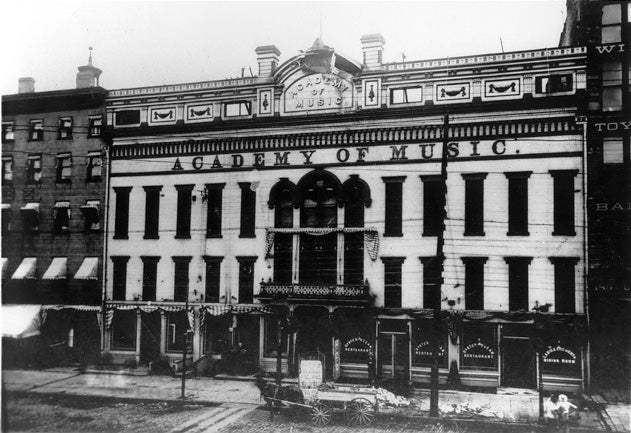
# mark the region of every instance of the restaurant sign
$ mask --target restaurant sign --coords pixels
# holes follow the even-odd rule
[[[297,80],[288,86],[284,94],[284,113],[294,113],[310,111],[320,111],[333,110],[337,111],[353,107],[353,87],[351,82],[333,74],[319,73],[305,76]]]

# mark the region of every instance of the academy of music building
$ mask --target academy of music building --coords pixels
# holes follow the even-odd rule
[[[280,51],[274,46],[257,47],[258,76],[175,85],[112,90],[107,101],[107,121],[113,138],[109,151],[109,199],[106,277],[105,351],[117,362],[149,363],[165,357],[177,364],[186,343],[192,361],[237,373],[276,370],[279,349],[284,371],[295,375],[299,358],[319,350],[324,356],[329,378],[366,378],[368,352],[375,352],[380,378],[428,382],[431,362],[430,340],[434,300],[441,302],[443,325],[440,349],[441,383],[458,376],[464,386],[536,388],[540,369],[546,389],[582,390],[588,383],[584,277],[584,142],[582,125],[574,121],[585,89],[585,49],[563,48],[382,64],[385,41],[379,34],[362,37],[363,61],[355,61],[317,40],[311,48],[279,65]],[[440,169],[443,146],[447,146],[446,219],[440,206]],[[437,256],[437,238],[444,225],[444,260]]]

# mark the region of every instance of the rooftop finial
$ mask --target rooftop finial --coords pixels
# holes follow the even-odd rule
[[[93,47],[91,46],[89,46],[89,51],[90,51],[88,63],[91,67],[92,65],[92,53]]]

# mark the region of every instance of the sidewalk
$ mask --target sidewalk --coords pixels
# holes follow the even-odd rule
[[[181,378],[147,375],[140,372],[133,374],[114,372],[82,373],[72,369],[57,369],[43,371],[21,370],[6,370],[2,372],[2,390],[50,394],[63,394],[141,400],[178,400],[181,395]],[[478,423],[485,422],[533,425],[538,422],[538,395],[535,391],[503,389],[494,394],[441,390],[439,396],[439,407],[445,419],[467,420]],[[234,403],[256,405],[262,404],[259,391],[254,382],[247,380],[203,378],[186,378],[186,396],[191,402],[206,404]],[[572,427],[573,431],[593,432],[598,431],[630,431],[630,405],[608,405],[599,412],[582,410],[579,424]],[[410,408],[395,412],[402,416],[427,417],[429,409],[429,390],[415,390]]]

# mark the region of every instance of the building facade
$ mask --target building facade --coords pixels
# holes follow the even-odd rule
[[[101,216],[105,208],[104,174],[101,169],[106,90],[98,86],[99,69],[91,65],[91,58],[88,65],[79,67],[76,89],[35,93],[33,78],[20,79],[19,93],[2,97],[2,299],[5,314],[18,309],[16,316],[32,314],[41,327],[32,331],[39,336],[41,344],[30,347],[39,352],[32,358],[24,359],[19,340],[7,340],[4,345],[4,365],[24,362],[44,365],[55,361],[94,362],[100,355],[101,332],[99,322],[102,300],[101,272],[104,227]],[[18,329],[14,337],[24,336]],[[39,309],[24,306],[43,306]]]
[[[105,350],[118,362],[149,363],[165,356],[177,363],[186,347],[194,360],[240,360],[239,365],[256,370],[297,372],[298,360],[315,352],[324,357],[328,377],[366,378],[369,352],[375,353],[379,377],[429,383],[433,306],[440,301],[443,312],[440,339],[440,381],[445,382],[453,365],[465,385],[486,387],[515,386],[536,388],[540,369],[545,388],[580,392],[588,383],[588,345],[585,337],[585,146],[583,126],[576,122],[586,87],[585,48],[560,48],[386,64],[382,62],[385,41],[379,34],[362,37],[363,62],[356,62],[317,40],[310,49],[279,64],[280,51],[273,45],[256,48],[259,76],[176,85],[112,90],[107,101],[107,126],[111,129],[105,274]],[[447,159],[446,205],[441,208],[441,155]],[[440,232],[445,240],[442,255],[436,247]]]
[[[568,2],[568,17],[561,39],[561,45],[581,45],[587,48],[587,62],[588,90],[585,121],[586,125],[588,183],[587,188],[588,244],[589,266],[588,272],[589,312],[592,346],[593,383],[595,387],[620,388],[628,395],[631,384],[631,338],[629,331],[631,324],[631,159],[630,155],[631,99],[629,92],[631,27],[629,23],[631,8],[629,1],[595,1]]]

